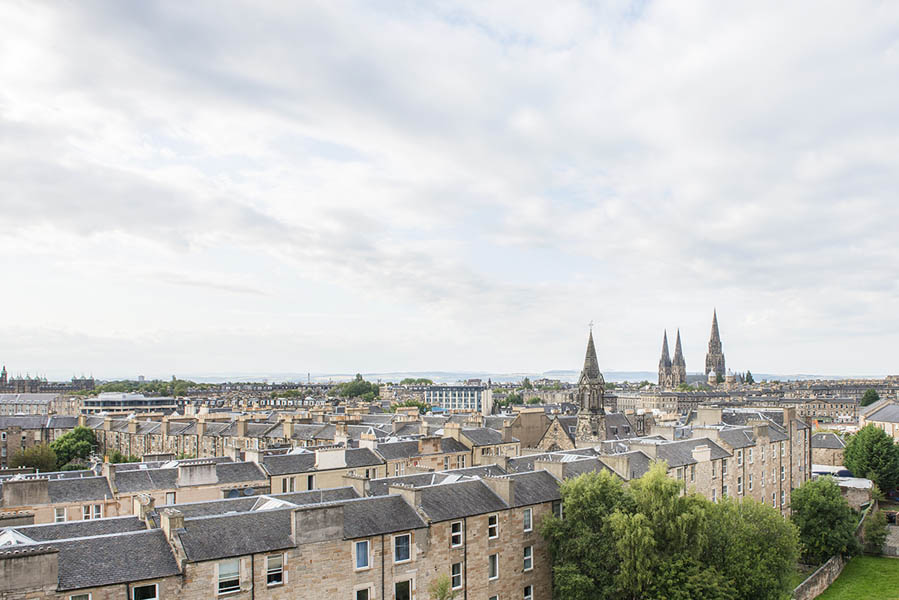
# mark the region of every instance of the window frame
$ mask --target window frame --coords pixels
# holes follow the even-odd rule
[[[523,548],[523,571],[526,572],[533,570],[534,567],[533,562],[533,545],[528,545]]]
[[[533,600],[533,586],[529,584],[529,585],[524,586],[523,593],[523,600]]]
[[[523,510],[523,532],[533,532],[533,509],[529,507]]]
[[[217,564],[216,596],[220,596],[232,594],[241,590],[241,578],[240,574],[241,562],[240,558],[232,558],[219,560]],[[232,582],[235,578],[231,573],[228,573],[229,577],[223,579],[222,567],[224,563],[236,563],[237,568],[236,572],[236,587],[232,586],[224,589],[222,586],[223,582]]]
[[[498,514],[488,515],[487,526],[488,540],[495,539],[499,539]]]
[[[498,561],[499,553],[488,554],[488,581],[496,581],[499,577],[499,559]],[[494,573],[491,577],[491,570]]]
[[[463,521],[455,521],[450,524],[450,547],[455,548],[462,547],[463,543]],[[457,525],[458,527],[458,532],[453,531]],[[458,537],[458,543],[454,542],[456,537]]]
[[[67,521],[67,512],[65,507],[60,508],[59,506],[54,509],[54,523],[59,523]]]
[[[353,542],[354,567],[354,571],[362,571],[371,569],[371,545],[370,540],[366,539],[367,540],[357,540]],[[365,565],[360,567],[359,564],[359,545],[365,544]]]
[[[265,566],[266,570],[266,587],[274,587],[284,585],[286,582],[285,561],[286,555],[283,553],[277,553],[266,556]],[[272,559],[277,559],[281,562],[277,570],[278,571],[273,571],[271,565]],[[271,578],[273,574],[277,574],[280,579],[272,583]]]
[[[70,595],[68,596],[68,600],[92,600],[92,595],[89,591],[88,593],[82,593]]]
[[[462,574],[462,562],[451,563],[450,581],[452,590],[458,590],[462,589],[463,585]],[[458,568],[458,573],[453,571]],[[456,584],[456,580],[458,577],[458,584]]]
[[[144,600],[159,600],[159,586],[156,582],[152,584],[147,584],[136,586],[131,586],[131,600],[135,600],[135,596],[138,590],[147,588],[152,587],[154,588],[154,596],[149,599]]]
[[[393,538],[393,564],[401,564],[406,563],[412,560],[412,544],[411,533],[407,533],[405,534],[400,534],[392,536]],[[398,559],[397,554],[398,547],[397,544],[404,537],[407,541],[406,550],[408,554],[407,558],[403,559]]]

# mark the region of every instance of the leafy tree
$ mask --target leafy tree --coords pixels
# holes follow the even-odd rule
[[[880,396],[876,390],[870,387],[863,395],[860,401],[860,406],[867,406],[876,402],[880,400]]]
[[[874,513],[869,515],[864,526],[864,533],[865,551],[872,554],[878,555],[882,553],[882,549],[888,535],[886,514],[882,511],[878,509]]]
[[[533,397],[527,400],[527,404],[533,405],[537,405],[542,403],[542,399],[535,397]]]
[[[390,411],[395,413],[398,407],[418,407],[420,414],[424,414],[430,410],[431,406],[423,402],[412,399],[397,403],[390,406]]]
[[[857,541],[854,535],[856,519],[846,500],[842,496],[839,488],[832,477],[821,477],[807,481],[792,493],[792,520],[799,530],[800,546],[804,562],[811,564],[822,563],[835,554],[851,554],[857,551]]]
[[[433,385],[434,383],[431,379],[425,378],[404,378],[400,383],[400,385]]]
[[[617,384],[613,382],[605,382],[604,387],[604,389],[609,390],[614,390],[617,388]]]
[[[893,489],[899,482],[899,448],[885,432],[873,425],[869,424],[850,437],[844,450],[844,464],[855,476],[871,479],[877,485],[880,490],[887,492]]]
[[[108,454],[109,462],[112,463],[121,463],[140,462],[141,458],[137,456],[131,455],[126,455],[117,450],[114,450]]]
[[[20,450],[12,454],[9,459],[9,466],[13,468],[26,467],[30,467],[40,471],[54,471],[57,466],[57,459],[56,455],[51,447],[45,444],[40,444]]]
[[[435,579],[429,584],[428,591],[429,598],[432,600],[452,600],[456,598],[456,592],[452,588],[450,579],[446,574],[442,574]]]
[[[355,398],[370,394],[367,398],[371,399],[379,397],[379,386],[370,382],[364,380],[360,374],[356,374],[355,378],[351,381],[342,383],[334,387],[332,391],[337,395],[342,397]]]
[[[519,393],[510,393],[505,397],[504,401],[504,405],[523,404],[523,396]]]
[[[751,371],[747,370],[745,376],[744,380],[746,384],[751,384],[755,383],[754,379],[751,373]]]
[[[60,468],[66,465],[74,459],[87,459],[92,451],[96,446],[96,441],[94,433],[91,429],[81,426],[77,426],[72,431],[65,434],[53,441],[50,445],[57,457],[57,467]]]
[[[526,390],[530,390],[534,388],[530,381],[528,377],[524,377],[521,384],[521,388]]]

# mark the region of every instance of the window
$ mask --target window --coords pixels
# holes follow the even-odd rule
[[[711,477],[714,478],[717,476],[716,461],[712,460],[714,461],[711,461]]]
[[[450,541],[451,547],[458,547],[462,545],[462,521],[452,522],[451,526]]]
[[[411,600],[411,580],[395,582],[395,595],[394,593],[395,600]]]
[[[461,468],[465,468],[466,462],[465,456],[464,455],[460,455],[459,458],[459,467]]]
[[[493,580],[498,579],[498,554],[492,554],[488,556],[488,579]]]
[[[717,502],[717,490],[714,488],[712,488],[711,498],[712,502]]]
[[[498,515],[489,515],[488,518],[488,539],[494,539],[498,537]]]
[[[783,489],[781,492],[781,506],[784,506],[785,504],[785,492]]]
[[[494,596],[489,596],[491,597],[487,600],[499,600],[499,596],[497,595],[492,595]]]
[[[532,508],[528,508],[523,510],[523,530],[526,532],[532,531],[533,527],[532,518]]]
[[[728,494],[728,487],[727,485],[723,485],[722,488],[722,498],[726,498]]]
[[[370,567],[369,558],[369,540],[359,541],[355,543],[355,567],[357,570],[362,569],[366,569]]]
[[[66,519],[65,508],[54,508],[54,523],[64,522]]]
[[[563,506],[561,500],[557,500],[552,502],[552,511],[555,516],[560,519],[563,517]]]
[[[727,476],[727,459],[722,459],[722,467],[721,469],[722,473],[722,477]]]
[[[136,586],[132,588],[132,600],[158,600],[157,584],[152,584],[148,585]]]
[[[355,592],[355,600],[369,600],[370,596],[368,587],[364,589],[360,589]]]
[[[776,492],[772,492],[772,505],[773,507],[777,507],[776,494]]]
[[[283,562],[283,554],[279,554],[275,555],[267,556],[266,570],[267,574],[267,585],[270,586],[280,585],[284,583]]]
[[[749,464],[753,464],[754,459],[753,454],[754,454],[753,449],[754,448],[749,448],[748,453],[748,460]]]
[[[695,464],[690,466],[690,481],[693,482],[695,481],[695,470],[696,468]]]
[[[399,463],[395,463],[395,476],[399,476],[400,472],[400,467]]]
[[[765,447],[766,446],[762,445],[760,447],[761,458],[761,462],[764,463],[765,463],[766,458],[765,457]]]
[[[780,477],[781,481],[784,481],[785,479],[785,468],[786,467],[782,466],[780,468]]]
[[[171,505],[176,503],[176,493],[174,492],[166,492],[166,497],[165,502],[167,505]]]
[[[307,490],[311,490],[315,489],[315,476],[313,475],[308,475],[307,478]]]
[[[524,587],[523,599],[526,600],[533,600],[533,589],[531,585],[528,585]]]
[[[742,495],[743,493],[743,479],[740,475],[737,478],[737,491],[738,495]]]
[[[752,491],[753,487],[753,475],[750,473],[748,476],[748,487],[749,491]]]
[[[69,596],[69,600],[91,600],[91,594],[89,593],[84,593],[86,594],[81,594],[73,595]]]
[[[785,444],[782,440],[780,443],[781,457],[785,456]]]
[[[239,559],[230,559],[218,562],[218,594],[224,594],[240,590],[240,572],[239,574],[240,563]]]
[[[683,469],[682,467],[678,467],[676,470],[676,479],[679,480],[683,480],[684,476]]]
[[[448,456],[445,456],[443,460],[443,469],[447,471],[450,467],[450,460]]]
[[[742,466],[743,462],[743,450],[738,448],[737,453],[737,466]]]
[[[453,590],[462,588],[462,562],[458,562],[451,565],[451,586]]]
[[[84,505],[82,508],[82,516],[83,520],[99,519],[102,515],[102,506],[99,504],[95,504],[93,505]]]
[[[394,563],[409,561],[411,557],[411,534],[405,534],[403,535],[394,536]]]
[[[533,567],[533,546],[526,546],[523,550],[523,571],[530,571]]]

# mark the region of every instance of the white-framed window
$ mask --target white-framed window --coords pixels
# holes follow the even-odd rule
[[[498,564],[498,554],[490,554],[488,557],[488,579],[493,580],[497,579],[499,575]]]
[[[523,571],[530,571],[533,567],[533,546],[525,546],[523,549]]]
[[[743,479],[740,475],[737,478],[737,491],[738,495],[742,495],[743,493]]]
[[[785,448],[786,450],[785,442],[781,441],[780,444],[780,449],[782,458],[783,457],[785,456]]]
[[[725,458],[723,459],[722,460],[722,467],[721,469],[722,473],[722,477],[727,476],[727,459]]]
[[[777,507],[776,494],[776,492],[772,492],[772,505],[773,507]]]
[[[218,568],[217,595],[226,594],[240,590],[240,560],[237,558],[219,561]]]
[[[765,485],[765,473],[764,469],[761,473],[761,485],[764,489]]]
[[[66,508],[54,508],[54,522],[57,523],[61,522],[65,522],[66,518]]]
[[[742,466],[743,462],[743,450],[739,448],[736,452],[737,460],[737,466]]]
[[[523,595],[523,600],[533,600],[533,589],[531,585],[526,585],[528,586],[524,586]]]
[[[494,596],[490,596],[488,600],[499,600],[499,596],[497,595],[492,595]]]
[[[690,465],[690,481],[694,483],[695,479],[696,465],[694,465],[696,464]]]
[[[92,505],[86,505],[82,506],[82,516],[83,520],[98,519],[102,517],[102,505],[98,504]]]
[[[728,487],[727,485],[723,485],[722,488],[722,498],[726,498],[728,494]]]
[[[158,584],[147,584],[149,585],[132,586],[132,600],[158,600]]]
[[[754,460],[754,455],[753,448],[749,448],[748,451],[748,460],[749,464],[753,464]]]
[[[91,593],[84,593],[82,594],[69,595],[69,600],[92,600],[92,598]]]
[[[370,592],[370,587],[365,587],[367,588],[357,589],[355,592],[354,600],[370,600],[371,595]]]
[[[494,539],[498,537],[498,515],[488,515],[488,539]]]
[[[463,524],[462,521],[451,522],[450,543],[451,547],[458,547],[462,546],[463,541],[462,528]]]
[[[717,490],[714,488],[712,488],[711,498],[712,502],[717,502]]]
[[[751,472],[748,476],[748,490],[751,491],[752,491],[753,487],[753,476]]]
[[[446,455],[443,460],[443,469],[447,471],[450,467],[450,458]]]
[[[166,495],[165,502],[167,505],[171,505],[176,503],[176,492],[166,492]]]
[[[267,585],[270,586],[282,585],[284,582],[284,554],[275,554],[266,557],[266,569]]]
[[[528,532],[532,531],[533,527],[532,512],[532,508],[526,508],[523,512],[523,531]]]
[[[314,490],[315,488],[315,475],[311,474],[307,476],[307,490]]]
[[[412,580],[396,581],[394,587],[394,596],[395,600],[412,600]]]
[[[781,481],[784,481],[785,479],[785,468],[786,467],[782,466],[780,468],[780,477]]]
[[[785,492],[783,489],[781,492],[781,506],[784,506],[785,504]]]
[[[711,463],[711,477],[713,478],[717,477],[717,474],[716,461],[712,460]]]
[[[766,460],[765,445],[760,445],[760,449],[761,461],[764,464]]]
[[[562,519],[563,517],[563,504],[561,500],[557,500],[552,502],[552,512],[557,518]]]
[[[356,541],[354,545],[355,557],[355,570],[369,569],[370,565],[370,546],[368,540]]]
[[[400,474],[400,465],[399,463],[395,463],[395,476],[399,476]]]
[[[465,468],[466,464],[466,457],[463,455],[459,455],[459,467],[461,468]]]
[[[401,535],[394,536],[394,563],[399,563],[409,561],[411,558],[411,534],[405,534]]]
[[[462,562],[458,562],[451,565],[451,586],[453,590],[461,589],[462,585]]]

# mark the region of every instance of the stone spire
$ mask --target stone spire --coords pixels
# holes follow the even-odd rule
[[[665,330],[663,334],[663,342],[661,358],[659,362],[658,381],[658,385],[661,387],[665,387],[670,386],[670,382],[672,362],[669,356],[669,353],[667,337],[667,330]]]
[[[721,343],[716,310],[713,310],[713,319],[710,339],[706,359],[705,374],[707,375],[712,371],[723,378],[726,372],[725,367],[725,360]]]
[[[597,412],[602,413],[603,409],[604,392],[605,384],[603,376],[600,370],[591,329],[589,336],[585,357],[584,366],[578,381],[577,399],[581,411]]]
[[[675,386],[686,383],[686,366],[682,348],[680,332],[678,328],[677,333],[674,356],[672,363],[671,373],[672,375],[672,385]]]
[[[0,370],[0,384],[6,385],[8,376],[7,371],[5,365],[3,365],[2,370],[1,372]]]
[[[585,358],[584,367],[579,381],[589,381],[602,380],[603,378],[599,366],[591,329],[589,336]]]

